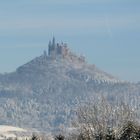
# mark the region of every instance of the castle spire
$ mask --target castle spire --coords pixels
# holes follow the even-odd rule
[[[52,46],[55,47],[55,37],[53,35]]]
[[[51,51],[52,49],[52,45],[51,41],[49,41],[48,48],[48,55],[50,56]]]

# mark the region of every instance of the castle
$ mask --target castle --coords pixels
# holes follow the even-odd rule
[[[33,59],[31,62],[33,62],[30,64],[34,64],[35,63],[36,65],[36,61],[39,65],[43,65],[47,63],[45,62],[51,62],[49,61],[55,62],[57,60],[66,60],[67,62],[74,63],[77,65],[83,63],[83,64],[86,63],[86,60],[84,56],[82,55],[79,56],[72,52],[71,52],[66,43],[60,43],[62,44],[56,43],[55,42],[55,38],[53,37],[52,41],[49,41],[48,48],[48,54],[46,50],[45,49],[43,55],[40,55],[42,56],[35,58],[37,59]],[[22,72],[24,69],[25,68],[27,67],[30,62],[26,64],[22,66],[17,69],[18,72]]]
[[[54,36],[52,41],[53,42],[49,41],[48,50],[48,56],[53,57],[57,56],[61,56],[64,57],[68,55],[69,51],[69,50],[66,43],[60,43],[62,44],[56,43],[55,44],[55,39]]]
[[[65,59],[73,61],[78,60],[80,62],[85,62],[85,57],[83,56],[78,56],[71,52],[68,47],[67,44],[62,42],[61,44],[55,42],[55,38],[53,37],[52,41],[49,41],[48,48],[48,56],[45,50],[44,53],[44,58],[46,58],[55,59],[59,57],[61,58],[65,58]]]

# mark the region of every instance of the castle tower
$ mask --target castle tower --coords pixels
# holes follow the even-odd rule
[[[62,43],[60,44],[55,42],[55,37],[53,37],[52,41],[49,41],[48,48],[48,56],[51,56],[53,58],[60,57],[64,57],[68,55],[69,51],[69,50],[66,43]]]
[[[49,47],[53,46],[51,45],[51,41],[49,41],[48,47]]]
[[[50,57],[51,53],[52,47],[51,41],[49,41],[48,48],[48,54]]]
[[[49,41],[48,48],[48,55],[52,57],[54,57],[56,54],[56,48],[55,37],[53,37],[52,41],[53,42]]]
[[[55,49],[55,37],[53,37],[52,44],[52,45]]]

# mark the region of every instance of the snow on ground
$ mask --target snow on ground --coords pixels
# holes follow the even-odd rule
[[[9,138],[16,138],[17,137],[16,133],[24,133],[28,131],[22,128],[16,127],[5,125],[0,125],[0,140],[3,140]]]
[[[17,132],[26,132],[26,130],[18,127],[9,126],[5,125],[0,125],[0,133],[7,132],[14,132],[12,131]]]

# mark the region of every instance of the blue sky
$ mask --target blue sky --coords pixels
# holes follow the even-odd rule
[[[52,38],[53,34],[58,42],[65,41],[71,49],[79,54],[84,54],[89,62],[94,64],[101,69],[118,77],[123,80],[136,81],[140,81],[140,0],[68,0],[1,0],[0,3],[0,73],[15,71],[17,67],[27,62],[37,56],[41,55],[44,49],[47,49],[48,41]]]

